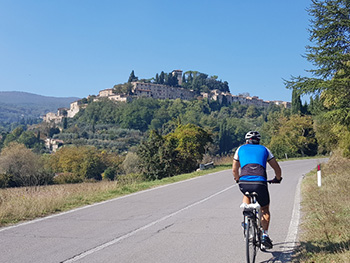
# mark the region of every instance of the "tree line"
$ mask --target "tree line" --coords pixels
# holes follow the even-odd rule
[[[142,98],[129,103],[115,102],[109,100],[93,102],[68,122],[65,128],[63,123],[55,127],[45,123],[26,129],[19,127],[1,137],[0,171],[2,186],[22,186],[28,183],[76,183],[88,180],[115,180],[127,173],[141,173],[148,181],[195,170],[205,157],[232,154],[235,149],[244,142],[244,135],[249,130],[260,130],[263,136],[263,141],[274,153],[277,157],[315,155],[319,150],[313,129],[312,115],[291,114],[291,110],[275,105],[266,108],[236,104],[230,105],[219,104],[215,101],[203,100],[184,101],[180,100],[158,100]],[[66,145],[54,153],[49,153],[42,142],[46,137],[64,141]],[[21,170],[31,165],[25,165],[26,160],[30,163],[38,163],[39,172]],[[27,159],[17,163],[15,156],[20,154],[32,159]],[[29,180],[21,178],[20,174],[34,178]],[[34,154],[27,155],[27,150]]]
[[[114,85],[113,89],[116,94],[123,94],[132,95],[132,89],[133,87],[131,83],[137,81],[146,83],[150,83],[166,85],[175,87],[179,87],[190,90],[194,91],[198,96],[203,92],[208,93],[213,90],[217,89],[223,92],[229,92],[229,86],[227,81],[218,80],[218,76],[214,75],[209,77],[210,75],[196,71],[187,71],[183,73],[182,77],[181,86],[180,84],[177,75],[172,73],[166,73],[162,70],[160,74],[157,73],[154,78],[146,79],[139,79],[135,74],[133,69],[126,83]]]

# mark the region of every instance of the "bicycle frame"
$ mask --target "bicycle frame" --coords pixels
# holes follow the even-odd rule
[[[251,193],[246,192],[245,195],[250,197],[251,204],[242,204],[240,208],[243,208],[244,223],[243,228],[244,226],[244,236],[246,240],[246,255],[248,263],[254,263],[256,255],[257,248],[261,248],[261,235],[262,231],[261,224],[261,208],[260,204],[256,200],[257,195],[255,192]]]

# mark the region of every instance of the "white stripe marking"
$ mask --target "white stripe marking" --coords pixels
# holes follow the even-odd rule
[[[287,236],[284,242],[285,246],[284,246],[283,250],[278,259],[281,262],[290,262],[292,253],[294,252],[294,249],[296,245],[296,242],[298,231],[300,216],[300,199],[301,201],[300,193],[300,189],[301,185],[302,177],[300,177],[297,185],[296,190],[294,201],[292,216],[289,227]]]
[[[141,231],[153,226],[182,212],[200,204],[207,201],[212,198],[223,193],[237,185],[235,184],[205,198],[192,204],[185,207],[168,215],[163,217],[148,224],[128,233],[122,236],[112,240],[108,242],[80,254],[72,258],[62,262],[63,263],[67,263],[74,262],[83,258],[89,255],[99,251],[105,248],[113,245],[119,242],[132,236]]]

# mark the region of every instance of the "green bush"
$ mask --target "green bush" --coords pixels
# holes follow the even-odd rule
[[[4,174],[0,174],[0,188],[6,188],[8,186],[9,176]]]
[[[64,184],[75,183],[79,183],[83,182],[82,178],[75,174],[67,172],[63,173],[56,174],[53,180],[55,184]]]
[[[109,167],[105,170],[104,174],[104,178],[106,179],[110,179],[108,180],[114,181],[116,176],[116,169],[113,167]]]

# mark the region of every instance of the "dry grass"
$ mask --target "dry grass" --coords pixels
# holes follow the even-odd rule
[[[56,185],[36,187],[0,189],[0,226],[21,221],[31,219],[61,211],[64,211],[77,206],[77,204],[82,205],[94,202],[99,201],[99,196],[104,196],[109,192],[116,188],[116,183],[112,182],[102,182],[98,183],[89,183],[65,185]]]
[[[216,166],[217,165],[226,165],[231,166],[233,161],[233,156],[224,156],[222,157],[215,157],[213,160]]]
[[[304,215],[302,226],[302,233],[300,239],[300,246],[295,262],[350,262],[350,194],[350,160],[341,157],[340,153],[335,153],[331,158],[328,164],[322,167],[322,186],[318,188],[316,180],[316,170],[308,175],[303,182],[302,190],[303,194],[303,200],[302,204]]]

